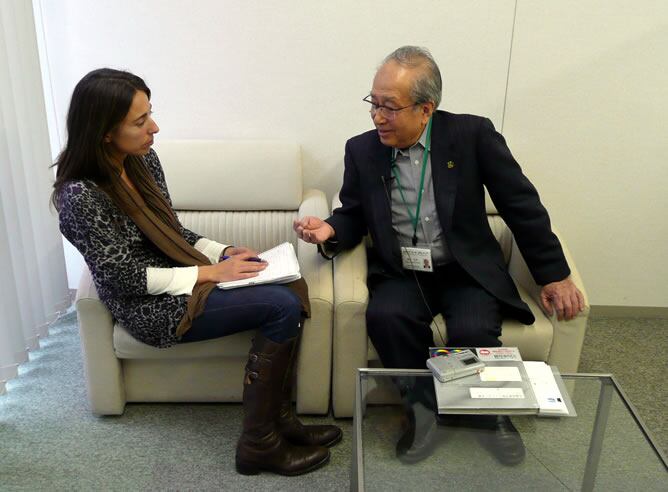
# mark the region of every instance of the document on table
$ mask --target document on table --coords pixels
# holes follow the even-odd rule
[[[524,365],[539,405],[539,415],[569,415],[569,411],[560,391],[551,368],[543,362],[524,361]]]
[[[434,378],[434,384],[438,406],[438,413],[445,414],[536,414],[539,407],[534,394],[533,389],[521,360],[508,360],[505,353],[501,360],[493,358],[486,361],[484,370],[480,373],[464,377],[443,383]],[[479,354],[481,349],[475,349]]]
[[[519,369],[516,367],[485,366],[484,370],[480,374],[480,381],[523,381]]]
[[[521,388],[494,388],[472,387],[469,389],[471,398],[476,399],[525,399],[525,394]]]
[[[278,284],[287,283],[301,278],[299,263],[297,259],[293,245],[287,241],[277,246],[261,253],[257,256],[262,259],[268,262],[267,268],[261,271],[258,276],[247,279],[218,283],[218,287],[222,289],[232,289],[241,287],[273,283]]]

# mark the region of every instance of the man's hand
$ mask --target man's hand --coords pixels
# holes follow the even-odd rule
[[[293,227],[299,238],[308,243],[317,244],[321,244],[335,236],[335,230],[326,222],[319,218],[312,216],[306,216],[299,220],[293,220]]]
[[[580,312],[584,310],[584,296],[568,276],[566,279],[545,285],[541,290],[541,299],[544,310],[551,316],[553,313],[553,306],[556,311],[558,320],[571,320]]]

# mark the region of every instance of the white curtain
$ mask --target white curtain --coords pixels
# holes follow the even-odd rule
[[[6,393],[5,382],[18,374],[18,365],[27,360],[29,351],[39,347],[39,340],[47,335],[49,325],[61,310],[68,306],[68,291],[62,243],[55,212],[48,206],[53,178],[49,140],[32,5],[30,0],[0,0],[0,9],[0,394]]]

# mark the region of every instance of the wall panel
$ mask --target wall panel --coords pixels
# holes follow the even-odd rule
[[[665,162],[668,149],[666,134],[668,127],[668,3],[660,1],[596,1],[582,2],[569,0],[556,3],[519,1],[511,63],[504,132],[515,155],[538,188],[553,218],[565,237],[577,261],[589,292],[592,304],[628,306],[668,306],[668,262],[665,255],[668,244],[668,222],[665,217],[668,210],[668,167]]]

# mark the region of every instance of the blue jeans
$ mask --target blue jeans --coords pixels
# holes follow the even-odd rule
[[[262,285],[226,290],[215,288],[208,297],[203,312],[193,320],[192,327],[181,337],[180,344],[222,337],[239,332],[256,329],[273,342],[282,343],[298,334],[301,317],[301,302],[298,296],[289,288],[279,285]]]

